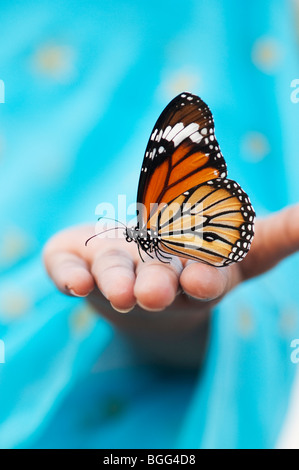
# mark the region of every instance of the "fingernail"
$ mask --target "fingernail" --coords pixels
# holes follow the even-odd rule
[[[130,307],[132,308],[126,309],[120,309],[117,307],[116,307],[110,302],[111,305],[113,309],[120,313],[127,313],[131,311],[132,309],[133,311],[134,306]]]
[[[89,293],[82,295],[83,294],[79,294],[72,289],[74,288],[70,288],[70,287],[66,285],[65,288],[67,292],[76,297],[86,297]]]
[[[203,298],[193,295],[187,294],[191,299],[196,300],[202,302],[209,302],[216,299],[214,298],[216,297],[206,298],[208,297],[204,298]]]
[[[137,302],[138,306],[142,308],[144,310],[154,312],[159,312],[163,310],[167,306],[160,308],[161,307],[157,308],[150,308],[146,306],[145,306],[138,300]]]
[[[85,297],[89,294],[87,294],[82,295],[77,293],[72,289],[69,289],[69,292],[73,295],[77,297]]]

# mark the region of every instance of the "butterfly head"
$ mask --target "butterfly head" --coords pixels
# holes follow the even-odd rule
[[[132,227],[127,227],[125,233],[126,241],[130,243],[131,242],[134,240],[135,241],[137,240],[137,236],[136,229]]]
[[[138,226],[134,227],[127,227],[126,230],[125,234],[126,238],[126,241],[129,242],[135,241],[136,243],[140,242],[144,242],[149,239],[150,235],[146,229],[141,229],[140,230]]]
[[[125,237],[126,235],[126,242],[130,242],[134,241],[137,245],[140,256],[143,261],[144,261],[141,254],[142,251],[148,254],[151,258],[153,257],[150,253],[159,251],[159,242],[161,238],[157,231],[154,229],[139,228],[138,224],[136,227],[126,228]]]

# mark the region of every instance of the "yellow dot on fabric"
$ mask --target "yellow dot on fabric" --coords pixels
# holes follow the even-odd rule
[[[252,50],[252,60],[255,66],[260,70],[265,73],[269,73],[270,74],[276,72],[281,62],[282,58],[282,49],[280,45],[276,39],[269,37],[265,37],[257,40],[254,44]]]
[[[80,305],[75,307],[70,317],[70,327],[72,332],[76,334],[79,333],[81,334],[90,331],[94,324],[96,316],[95,310],[84,300]]]
[[[247,337],[252,335],[255,329],[254,320],[251,312],[249,308],[248,307],[244,307],[239,310],[237,318],[237,329],[240,335],[244,337]]]
[[[191,70],[190,71],[186,70],[181,70],[168,77],[162,84],[162,90],[163,96],[168,99],[172,98],[183,91],[188,91],[193,92],[198,86],[200,81],[199,77],[197,73]]]
[[[16,286],[15,288],[11,288],[1,294],[0,299],[0,309],[2,318],[8,320],[12,320],[17,318],[29,312],[32,305],[32,300],[29,294],[21,290]]]
[[[100,424],[104,422],[108,422],[112,420],[117,420],[127,409],[127,405],[125,401],[121,397],[113,396],[101,398],[101,402],[99,406],[93,406],[85,415],[81,421],[82,427],[87,428],[98,428]]]
[[[270,153],[270,146],[267,138],[263,133],[252,131],[254,132],[248,132],[244,137],[242,143],[242,154],[245,159],[254,162],[259,162]]]
[[[299,314],[298,310],[294,307],[287,307],[282,310],[282,311],[280,315],[279,322],[279,326],[280,332],[285,336],[289,336],[287,335],[293,334],[297,327],[299,320]]]
[[[73,77],[75,69],[75,55],[73,49],[70,47],[65,45],[51,44],[47,44],[39,47],[33,57],[33,64],[35,71],[45,76],[60,81],[68,81]]]
[[[110,419],[116,418],[122,414],[125,410],[126,408],[124,400],[123,400],[119,397],[109,397],[104,405],[103,414],[103,418]]]
[[[19,227],[10,227],[5,230],[0,237],[0,264],[7,266],[11,265],[25,257],[30,252],[33,247],[34,243],[32,237],[25,232]]]

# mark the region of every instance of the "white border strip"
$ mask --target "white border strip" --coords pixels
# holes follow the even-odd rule
[[[286,416],[285,421],[280,434],[276,447],[279,449],[299,449],[299,365],[298,365],[293,387],[292,389],[289,406]]]

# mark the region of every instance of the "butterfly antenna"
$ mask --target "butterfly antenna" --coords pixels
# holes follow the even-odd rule
[[[123,229],[123,227],[115,227],[108,229],[98,233],[92,236],[86,240],[85,245],[86,247],[88,243],[91,239],[92,239],[104,233],[114,230]]]
[[[98,219],[99,222],[102,218],[103,219],[111,220],[120,224],[124,226],[123,227],[127,228],[125,224],[122,222],[116,219],[104,216],[100,216]]]

